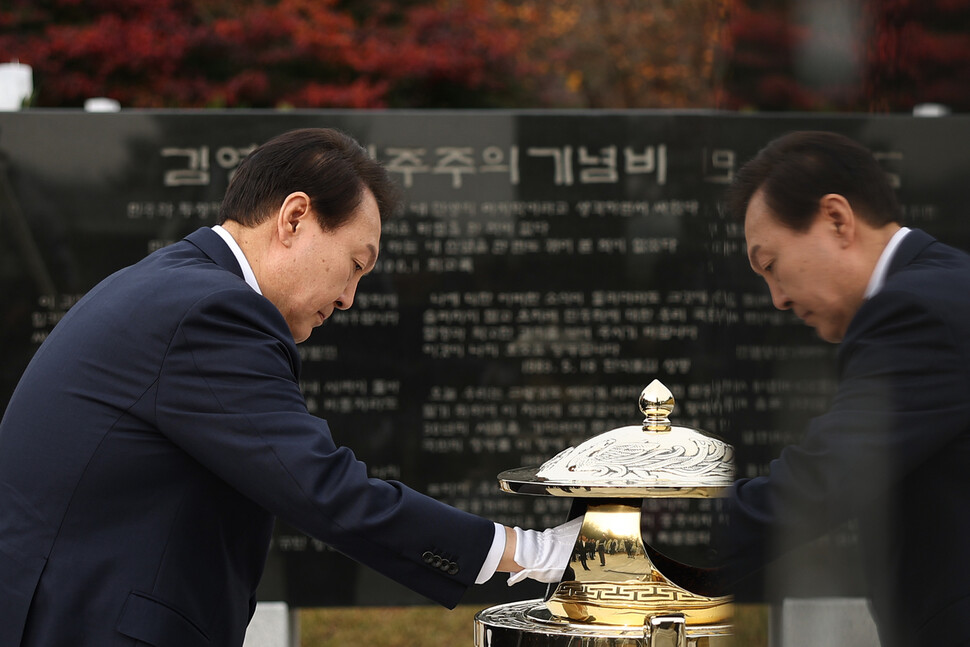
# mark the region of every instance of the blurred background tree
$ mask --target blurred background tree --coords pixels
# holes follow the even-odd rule
[[[718,75],[715,63],[725,16],[726,3],[722,0],[494,0],[492,7],[500,23],[513,26],[517,32],[527,36],[518,57],[535,62],[522,82],[539,105],[591,108],[664,108],[715,107]]]
[[[36,91],[31,104],[37,107],[80,107],[88,97],[107,96],[129,108],[716,108],[736,110],[909,111],[917,103],[940,102],[955,111],[970,109],[970,0],[402,0],[7,0],[0,10],[0,61],[18,60],[33,66]]]
[[[970,110],[970,0],[730,0],[721,51],[724,62],[723,92],[719,107],[729,109],[836,111],[910,111],[919,103],[942,103],[954,111]]]

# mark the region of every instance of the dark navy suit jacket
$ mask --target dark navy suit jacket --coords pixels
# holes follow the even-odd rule
[[[915,229],[905,237],[893,257],[884,288],[862,305],[850,324],[838,352],[839,385],[829,412],[813,420],[802,443],[785,449],[765,477],[737,481],[728,500],[729,529],[722,540],[725,560],[736,576],[852,517],[858,520],[864,568],[873,610],[883,646],[954,645],[970,642],[970,342],[970,257]]]
[[[207,227],[102,281],[68,312],[34,356],[13,395],[0,426],[0,646],[59,647],[141,645],[180,647],[240,645],[254,606],[253,595],[262,572],[276,516],[439,603],[453,607],[480,571],[494,534],[494,524],[435,501],[394,482],[369,479],[363,466],[348,449],[334,445],[326,422],[308,413],[298,383],[299,357],[287,324],[277,309],[244,282],[237,261],[216,233]]]

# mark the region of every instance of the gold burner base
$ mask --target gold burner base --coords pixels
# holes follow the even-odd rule
[[[702,571],[674,561],[644,544],[641,537],[640,501],[613,500],[589,502],[564,580],[554,588],[547,602],[549,612],[565,621],[602,625],[642,626],[650,617],[677,614],[682,615],[687,625],[717,625],[729,622],[732,614],[731,596],[707,596],[693,592],[677,583],[680,578],[699,583]]]
[[[675,612],[684,616],[686,625],[711,625],[729,622],[733,614],[732,597],[713,598],[695,595],[681,588],[663,581],[657,582],[587,582],[561,582],[546,605],[553,615],[565,620],[576,621],[587,624],[640,626],[651,616],[665,615]]]

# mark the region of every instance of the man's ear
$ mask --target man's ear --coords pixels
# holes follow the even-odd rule
[[[857,217],[849,201],[843,196],[839,194],[826,194],[820,200],[820,209],[819,214],[826,226],[828,231],[837,237],[841,246],[848,246],[853,243],[857,233]]]
[[[288,195],[284,200],[276,216],[277,232],[280,241],[284,246],[289,247],[303,231],[312,215],[309,196],[303,192],[295,192]]]

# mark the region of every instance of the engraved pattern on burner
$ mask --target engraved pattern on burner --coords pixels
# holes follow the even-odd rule
[[[723,603],[723,600],[707,598],[695,595],[682,589],[661,583],[619,584],[605,583],[601,584],[564,582],[557,588],[554,598],[562,602],[590,604],[594,606],[601,604],[605,605],[616,604],[652,609],[701,608],[716,606]]]
[[[569,474],[573,479],[581,473],[600,480],[616,481],[623,480],[651,481],[662,475],[673,475],[680,478],[702,477],[706,479],[733,480],[733,451],[730,445],[715,443],[700,443],[690,439],[681,445],[670,445],[646,439],[637,443],[619,443],[614,439],[608,439],[600,445],[586,444],[564,450],[543,465],[537,475],[549,477],[562,473]]]

